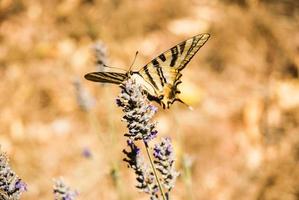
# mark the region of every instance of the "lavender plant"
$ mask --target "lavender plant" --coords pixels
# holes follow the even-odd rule
[[[107,53],[107,49],[106,45],[102,42],[98,42],[93,45],[93,47],[94,51],[96,60],[96,66],[98,69],[98,71],[105,71],[105,66],[107,66],[108,61],[107,57],[108,59]]]
[[[75,200],[78,194],[75,190],[73,190],[65,184],[62,178],[61,178],[54,180],[53,193],[54,191],[54,199],[57,200]]]
[[[146,96],[143,92],[142,87],[130,79],[121,85],[121,92],[119,96],[116,100],[117,105],[122,108],[124,114],[123,119],[127,124],[128,132],[123,136],[127,137],[127,143],[129,150],[122,150],[125,155],[124,161],[127,163],[129,168],[133,169],[136,175],[137,184],[136,187],[144,192],[149,194],[151,200],[157,200],[160,196],[164,200],[169,199],[169,192],[173,187],[178,174],[174,168],[174,158],[173,151],[171,146],[170,139],[164,139],[159,143],[157,143],[153,149],[150,148],[150,142],[154,140],[159,132],[156,129],[156,122],[152,122],[152,119],[157,110],[155,106],[151,105]],[[136,141],[141,141],[144,143],[146,152],[150,163],[150,165],[146,164],[145,160],[140,149],[137,145]],[[164,192],[165,188],[167,192]],[[151,150],[154,152],[150,153]]]
[[[136,187],[146,193],[150,194],[152,200],[157,199],[158,199],[158,186],[156,182],[155,181],[155,176],[151,169],[150,168],[145,162],[141,154],[140,153],[140,149],[136,146],[134,142],[128,139],[127,144],[129,146],[130,150],[128,151],[124,149],[123,152],[126,156],[127,157],[123,160],[128,163],[128,167],[132,168],[134,171],[136,175],[137,184]]]
[[[87,112],[91,110],[95,105],[95,100],[82,85],[79,79],[77,77],[73,83],[74,86],[76,91],[76,99],[79,106],[82,110]]]
[[[174,163],[175,159],[174,161],[173,147],[172,147],[170,138],[161,138],[163,139],[159,143],[155,145],[153,154],[154,156],[154,163],[156,167],[156,169],[160,172],[161,176],[162,183],[165,189],[167,189],[166,195],[168,196],[170,191],[174,186],[176,179],[179,174],[175,169]]]
[[[83,86],[79,78],[76,78],[73,82],[76,92],[76,96],[77,102],[79,106],[82,110],[87,112],[91,110],[95,105],[95,100]],[[92,48],[94,51],[96,67],[97,67],[98,71],[105,71],[105,67],[107,66],[107,49],[104,43],[100,42],[96,42],[92,47]]]
[[[4,153],[0,152],[0,199],[3,200],[19,200],[22,193],[27,190],[26,185],[16,174],[14,171],[12,171],[9,165],[9,161],[7,157]]]

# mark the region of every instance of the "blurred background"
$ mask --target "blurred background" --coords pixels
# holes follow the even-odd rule
[[[127,70],[132,62],[136,51],[140,51],[133,68],[138,70],[157,55],[183,40],[200,33],[209,32],[211,37],[185,69],[181,88],[185,101],[194,107],[193,112],[177,102],[168,111],[160,107],[156,118],[160,136],[171,136],[175,147],[177,167],[181,174],[172,193],[172,199],[209,199],[224,200],[229,199],[248,200],[276,199],[299,200],[299,39],[299,2],[295,0],[188,0],[184,1],[170,0],[62,0],[1,0],[0,5],[0,108],[0,142],[2,151],[7,151],[13,169],[28,185],[28,191],[22,195],[22,199],[53,199],[52,188],[53,178],[63,176],[68,184],[79,191],[79,199],[119,199],[123,200],[148,199],[146,195],[140,193],[134,188],[135,180],[133,172],[122,162],[126,128],[121,120],[122,112],[114,103],[120,89],[114,85],[102,85],[83,80],[84,73],[100,70],[95,63],[97,55],[106,64]]]

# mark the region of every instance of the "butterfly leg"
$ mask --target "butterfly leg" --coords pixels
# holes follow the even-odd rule
[[[192,106],[189,105],[180,99],[179,98],[175,98],[173,102],[172,102],[173,104],[176,100],[177,101],[183,104],[189,108],[191,110],[193,110]]]

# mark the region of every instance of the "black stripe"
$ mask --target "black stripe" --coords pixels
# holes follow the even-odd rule
[[[179,67],[178,68],[179,72],[181,70],[188,64],[195,54],[199,49],[200,47],[196,50],[194,51],[193,55],[191,55],[191,51],[193,51],[193,50],[196,46],[198,42],[199,42],[201,38],[197,38],[195,36],[192,40],[192,43],[188,50],[188,51],[184,59],[181,63]]]
[[[102,73],[98,75],[104,77],[112,78],[116,77],[115,74],[111,73]]]
[[[174,66],[178,57],[178,49],[176,45],[175,47],[171,48],[172,58],[170,65],[172,68]]]
[[[127,78],[127,76],[126,74],[110,72],[93,72],[95,73],[90,73],[85,75],[84,77],[88,80],[96,82],[104,82],[120,84],[122,82]]]
[[[92,77],[94,78],[88,79],[96,82],[111,83],[121,83],[122,81],[109,77],[105,76],[100,77],[98,76],[97,76]]]
[[[121,80],[119,81],[123,80],[123,77],[118,75],[119,74],[113,73],[109,73],[105,74],[102,74],[107,77],[108,77],[113,80]]]
[[[112,73],[110,74],[117,78],[121,80],[123,80],[127,78],[128,76],[126,74],[120,73],[114,72],[116,73]]]
[[[156,70],[158,74],[160,81],[161,85],[164,86],[163,77],[163,72],[161,70],[161,66],[159,65],[154,66],[156,67]]]
[[[162,55],[159,55],[159,57],[163,62],[166,61],[166,58],[164,54],[160,54]]]
[[[153,59],[152,62],[153,66],[155,67],[159,77],[161,85],[164,86],[164,83],[166,83],[166,79],[165,78],[162,69],[161,71],[161,67],[159,63],[156,59]]]
[[[163,71],[161,67],[159,67],[160,73],[161,76],[159,77],[163,79],[164,83],[167,83],[167,81],[164,75]],[[164,84],[161,85],[164,86]]]
[[[185,40],[184,42],[179,45],[180,51],[181,56],[185,48],[186,42]]]
[[[155,59],[154,59],[151,61],[154,66],[159,65],[159,62]]]
[[[199,41],[199,39],[193,38],[191,46],[188,51],[186,56],[189,55],[194,48],[196,46]]]
[[[158,89],[158,88],[155,82],[154,81],[154,80],[150,74],[148,70],[148,67],[146,66],[145,65],[144,70],[145,72],[148,77],[148,78],[153,86],[157,89]]]

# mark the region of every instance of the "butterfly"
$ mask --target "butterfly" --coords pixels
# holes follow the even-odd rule
[[[158,56],[145,65],[145,66],[138,71],[133,71],[129,70],[127,73],[111,72],[93,72],[89,73],[84,76],[88,80],[98,82],[117,84],[121,84],[126,80],[130,78],[134,80],[141,85],[149,100],[154,101],[160,104],[164,109],[169,107],[176,101],[186,104],[177,96],[181,93],[177,87],[182,81],[180,80],[182,76],[181,72],[186,66],[201,47],[206,43],[210,36],[211,35],[207,33],[203,33],[190,38],[176,45]]]

